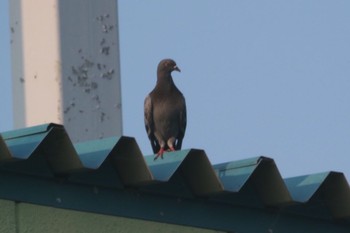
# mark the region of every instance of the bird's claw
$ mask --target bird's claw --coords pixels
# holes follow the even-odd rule
[[[160,156],[162,160],[163,159],[163,155],[165,151],[164,148],[161,148],[157,153],[154,159],[154,161],[158,159]],[[166,151],[168,152],[175,151],[174,147],[171,147],[167,150]]]
[[[164,149],[165,148],[161,148],[156,155],[154,159],[154,161],[160,157],[162,158],[160,159],[163,159]]]
[[[163,155],[161,155],[157,154],[154,159],[154,161],[158,159],[160,156],[162,160],[163,159]]]

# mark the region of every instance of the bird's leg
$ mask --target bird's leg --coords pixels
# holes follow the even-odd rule
[[[168,139],[167,144],[169,149],[166,151],[175,151],[174,145],[176,140],[175,137],[172,137]]]
[[[161,147],[159,151],[157,153],[154,159],[154,161],[159,157],[161,157],[163,160],[163,155],[165,151],[163,147]]]

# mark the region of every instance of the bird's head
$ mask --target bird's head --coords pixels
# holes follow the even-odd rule
[[[164,59],[161,61],[160,62],[158,66],[158,73],[160,72],[164,73],[162,72],[169,73],[169,75],[172,71],[176,71],[181,72],[180,68],[179,68],[174,60],[170,59]]]

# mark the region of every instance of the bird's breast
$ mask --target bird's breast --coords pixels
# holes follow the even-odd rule
[[[155,121],[173,121],[177,119],[180,113],[180,110],[175,102],[163,100],[164,101],[159,102],[155,105],[153,107],[153,116]]]

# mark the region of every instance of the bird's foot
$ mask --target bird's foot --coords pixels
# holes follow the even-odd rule
[[[167,151],[169,152],[170,151],[175,151],[174,147],[170,147]]]
[[[163,159],[163,155],[165,151],[164,148],[160,148],[160,149],[157,153],[154,159],[155,162],[156,158],[157,160],[159,156],[160,157]]]

